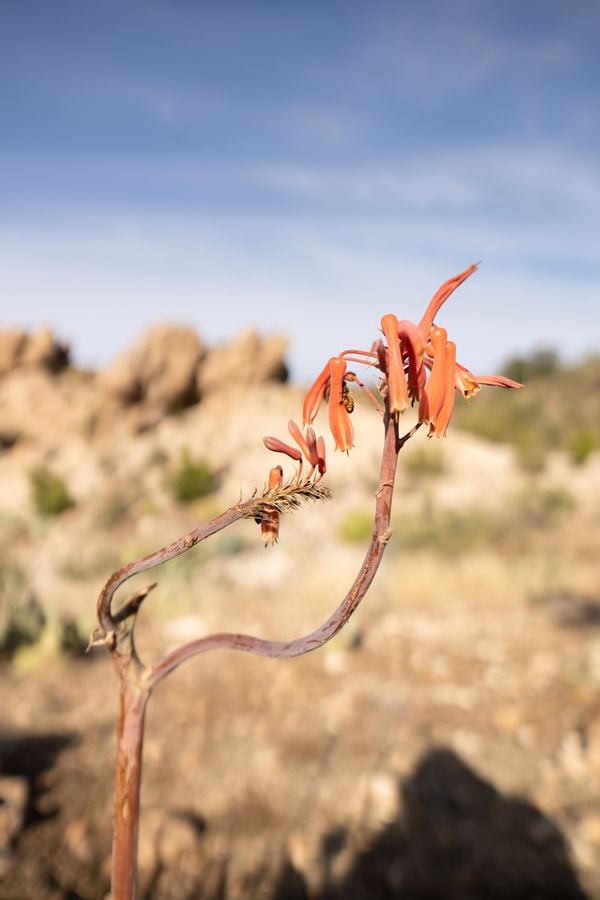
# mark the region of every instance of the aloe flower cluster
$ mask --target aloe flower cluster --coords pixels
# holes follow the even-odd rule
[[[397,423],[402,412],[418,404],[418,426],[429,425],[428,436],[444,437],[453,414],[456,392],[468,399],[474,396],[483,384],[509,388],[520,388],[520,383],[499,375],[475,375],[456,360],[456,344],[448,339],[447,330],[435,324],[435,319],[445,301],[476,269],[477,265],[471,265],[461,273],[445,282],[432,297],[419,324],[399,319],[393,314],[385,314],[381,320],[382,339],[376,340],[370,350],[345,350],[328,361],[306,394],[303,406],[303,430],[291,419],[288,426],[296,447],[273,437],[264,437],[264,444],[269,450],[285,454],[297,463],[296,482],[320,479],[326,470],[325,445],[323,437],[317,437],[312,425],[323,402],[327,402],[329,426],[336,449],[347,452],[354,446],[354,432],[350,416],[354,404],[349,399],[347,382],[353,382],[366,393],[382,415],[390,415]],[[384,411],[376,398],[348,367],[348,363],[357,363],[374,369],[380,374],[379,391],[385,403]],[[262,532],[266,543],[274,543],[278,534],[278,514],[274,514],[273,521],[262,521]],[[275,466],[269,474],[269,489],[281,486],[283,479],[282,466]],[[307,473],[303,468],[305,461],[310,467]]]

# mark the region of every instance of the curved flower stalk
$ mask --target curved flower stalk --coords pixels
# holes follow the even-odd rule
[[[143,735],[146,704],[154,685],[185,661],[210,649],[229,648],[261,656],[282,658],[304,654],[320,647],[338,633],[357,608],[375,576],[390,536],[391,507],[399,451],[423,424],[429,424],[429,435],[444,436],[452,415],[456,390],[468,399],[484,384],[518,388],[522,385],[501,376],[476,376],[456,361],[456,346],[434,320],[447,298],[477,268],[473,266],[446,282],[434,295],[418,325],[386,313],[380,321],[384,340],[378,339],[369,350],[346,350],[330,358],[305,396],[302,415],[303,429],[290,419],[287,427],[294,444],[272,436],[264,437],[265,448],[293,460],[295,473],[286,481],[281,464],[270,469],[266,488],[164,548],[130,563],[111,575],[101,591],[97,606],[98,624],[89,646],[104,645],[110,650],[121,688],[117,749],[117,774],[115,792],[112,885],[112,900],[128,900],[135,896],[137,840]],[[325,441],[312,427],[323,401],[328,405],[328,423],[336,449],[348,453],[354,444],[354,431],[350,417],[355,406],[348,382],[364,392],[383,418],[383,441],[378,487],[376,491],[372,533],[365,557],[347,593],[327,620],[308,634],[292,640],[274,641],[251,635],[225,632],[198,638],[171,651],[154,663],[144,664],[138,656],[134,639],[135,621],[141,605],[155,584],[138,591],[113,610],[115,593],[128,578],[155,567],[193,548],[201,541],[242,519],[255,519],[267,546],[277,542],[281,515],[308,500],[327,500],[331,495],[321,481],[327,470]],[[346,368],[351,361],[379,371],[382,405],[357,376]],[[418,403],[418,422],[401,438],[399,434],[399,415]]]

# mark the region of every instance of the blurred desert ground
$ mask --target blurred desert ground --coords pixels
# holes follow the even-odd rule
[[[156,690],[149,707],[142,803],[140,864],[144,898],[553,898],[600,897],[600,558],[600,359],[565,366],[548,351],[505,368],[528,384],[520,393],[486,391],[458,411],[445,441],[416,436],[403,453],[394,507],[394,531],[379,577],[346,630],[323,650],[293,661],[265,661],[230,652],[208,654],[182,667]],[[161,546],[263,486],[274,459],[262,446],[262,435],[285,436],[288,417],[300,418],[302,388],[285,383],[285,339],[245,332],[223,347],[208,347],[188,329],[163,326],[148,333],[102,372],[81,372],[69,364],[69,351],[49,331],[0,333],[0,627],[3,706],[0,740],[0,898],[104,898],[108,890],[117,683],[104,650],[81,653],[93,626],[96,595],[109,574],[127,561]],[[157,578],[159,585],[146,601],[138,629],[142,657],[211,630],[242,630],[284,640],[309,631],[327,616],[348,588],[364,554],[377,477],[381,424],[359,395],[353,418],[357,445],[349,457],[329,452],[331,502],[303,509],[283,520],[279,546],[265,551],[255,523],[242,522],[191,552],[125,586],[124,594]]]

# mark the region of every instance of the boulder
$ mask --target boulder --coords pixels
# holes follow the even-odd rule
[[[0,331],[0,375],[4,375],[11,371],[17,366],[28,336],[26,331],[19,329],[12,329]]]
[[[62,370],[69,362],[69,349],[68,345],[59,341],[49,328],[40,328],[31,334],[21,329],[13,329],[0,332],[0,375],[4,375],[22,366],[36,367],[52,373]]]
[[[171,412],[193,404],[198,401],[197,376],[198,366],[206,351],[197,333],[189,327],[166,325],[157,325],[145,332],[138,341],[113,362],[100,376],[100,382],[106,391],[124,405],[140,403],[149,406],[157,413]]]
[[[197,383],[199,395],[203,395],[216,390],[222,390],[235,385],[256,384],[268,381],[285,382],[289,378],[285,358],[288,341],[284,336],[274,336],[261,337],[251,328],[241,333],[228,344],[212,349],[208,352],[199,369]]]
[[[55,373],[66,367],[69,363],[70,349],[68,344],[58,341],[52,331],[47,328],[40,328],[29,335],[24,345],[19,364],[42,368],[48,372]]]

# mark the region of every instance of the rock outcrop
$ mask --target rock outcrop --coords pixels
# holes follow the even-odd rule
[[[288,375],[285,359],[287,339],[281,336],[260,337],[252,328],[243,332],[229,343],[219,347],[207,348],[193,329],[180,326],[160,325],[149,330],[99,376],[101,384],[110,395],[123,405],[143,405],[149,414],[162,415],[193,405],[208,394],[243,384],[256,384],[268,381],[285,382]]]
[[[200,395],[223,389],[235,384],[256,384],[268,381],[285,382],[288,377],[285,355],[288,341],[284,336],[273,336],[261,337],[253,328],[242,332],[228,344],[210,350],[199,369],[197,383]]]
[[[100,376],[100,381],[105,390],[124,405],[143,404],[162,414],[175,411],[195,403],[199,398],[197,383],[198,366],[206,353],[206,349],[195,331],[189,327],[166,325],[157,325],[145,332],[137,342],[114,361]]]
[[[70,352],[68,344],[59,341],[51,330],[47,328],[40,328],[31,333],[21,329],[13,329],[0,331],[0,376],[5,375],[22,366],[41,369],[54,374],[66,367],[69,363]]]
[[[17,329],[0,331],[0,453],[4,454],[16,445],[43,445],[48,448],[63,443],[67,434],[79,433],[87,439],[100,434],[140,433],[154,428],[165,418],[204,400],[214,393],[229,392],[271,381],[287,381],[285,358],[287,339],[279,336],[260,336],[253,330],[247,330],[221,346],[208,348],[193,328],[163,324],[149,329],[102,371],[95,373],[68,365],[69,349],[46,328],[31,332]]]

